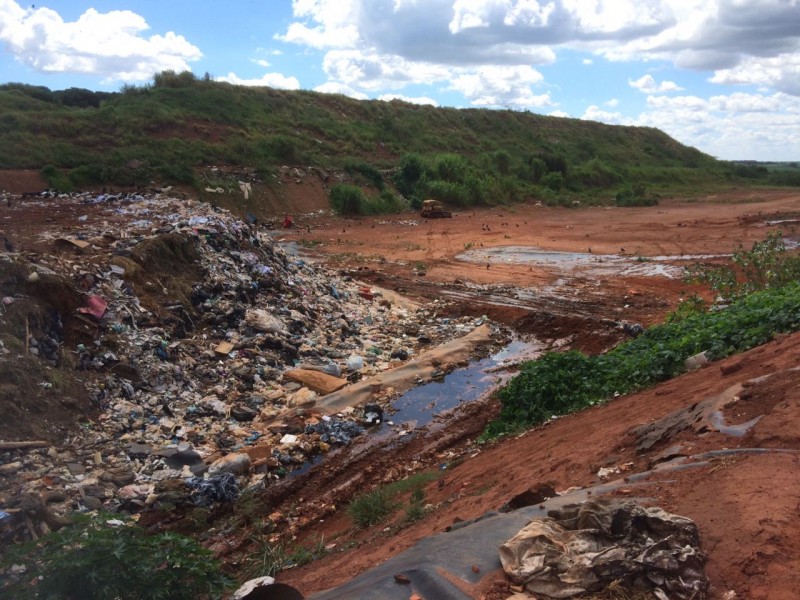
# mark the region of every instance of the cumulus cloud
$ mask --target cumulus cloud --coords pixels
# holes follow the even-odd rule
[[[658,97],[648,98],[648,109],[637,119],[637,124],[657,127],[677,138],[696,146],[713,155],[726,159],[786,160],[786,156],[800,156],[800,98],[783,93],[777,93],[769,95],[736,93],[728,96],[720,95],[705,99],[694,97]]]
[[[684,90],[682,88],[672,81],[663,81],[659,83],[648,73],[637,80],[627,80],[630,86],[648,94],[652,94]]]
[[[461,93],[476,106],[504,106],[525,108],[552,106],[553,104],[548,93],[536,95],[532,92],[531,85],[538,83],[543,79],[541,73],[529,66],[512,67],[498,66],[496,67],[485,67],[472,71],[464,72],[457,75],[452,79],[450,88]]]
[[[716,71],[710,81],[721,84],[748,84],[769,86],[796,96],[800,96],[800,51],[792,54],[781,54],[770,57],[748,57],[739,64],[733,67]]]
[[[716,84],[759,84],[800,96],[800,41],[796,24],[800,22],[800,2],[794,0],[428,0],[293,0],[294,20],[279,40],[331,51],[351,50],[354,61],[364,57],[449,68],[457,76],[464,74],[459,70],[487,66],[534,66],[554,63],[560,50],[574,49],[615,60],[665,60],[679,67],[708,71]],[[642,90],[646,93],[679,91],[677,84],[665,81]],[[402,87],[406,78],[400,77],[394,87]],[[362,86],[356,80],[349,85]],[[328,73],[334,80],[338,73]]]
[[[364,100],[368,99],[368,95],[363,92],[355,90],[347,85],[341,83],[329,81],[314,88],[314,91],[324,93],[344,95],[359,100]]]
[[[589,120],[596,121],[608,124],[620,125],[621,124],[628,124],[621,113],[605,111],[596,105],[589,105],[584,113],[580,118],[584,120]]]
[[[162,35],[144,36],[150,28],[144,18],[132,11],[118,10],[102,13],[90,8],[74,22],[65,22],[57,12],[48,8],[23,8],[13,0],[0,0],[0,41],[16,60],[38,71],[76,73],[98,75],[109,81],[139,81],[148,79],[157,72],[170,69],[177,71],[191,70],[188,63],[202,58],[202,52],[182,36],[170,31]]]
[[[217,81],[225,82],[237,85],[248,86],[264,86],[279,89],[296,90],[300,89],[300,84],[297,78],[285,76],[279,73],[267,73],[258,78],[252,78],[248,79],[237,76],[234,72],[230,72],[228,75],[216,78]]]

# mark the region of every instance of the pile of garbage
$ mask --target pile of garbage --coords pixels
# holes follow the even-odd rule
[[[528,593],[549,598],[570,598],[603,591],[612,587],[630,591],[646,591],[661,599],[700,599],[708,597],[709,583],[704,570],[706,556],[701,550],[697,526],[688,518],[668,513],[659,507],[645,507],[630,501],[599,500],[570,506],[548,512],[548,517],[535,519],[500,547],[500,558],[504,571],[514,583],[522,585]]]
[[[72,207],[75,217],[66,236],[63,223],[43,223],[40,242],[53,248],[51,253],[15,253],[2,258],[23,266],[29,277],[59,276],[76,289],[82,305],[70,314],[57,316],[67,323],[59,335],[33,330],[26,333],[25,350],[35,349],[50,366],[76,369],[87,386],[96,414],[60,445],[0,450],[0,508],[14,516],[23,496],[47,494],[49,510],[59,513],[100,509],[138,511],[150,506],[190,503],[201,505],[235,498],[243,489],[266,485],[314,457],[351,442],[369,426],[358,406],[327,416],[314,408],[320,397],[412,359],[426,349],[470,332],[475,320],[438,318],[439,302],[414,311],[394,304],[376,290],[285,253],[273,233],[204,203],[154,193],[129,195],[86,194],[19,200],[24,203]],[[24,291],[3,302],[26,303]],[[43,522],[34,524],[38,534],[47,527]],[[390,389],[376,400],[390,400]]]

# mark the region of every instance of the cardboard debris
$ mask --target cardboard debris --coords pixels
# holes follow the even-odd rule
[[[227,341],[225,341],[218,344],[214,350],[217,354],[226,356],[233,350],[234,346],[233,344]]]
[[[78,239],[74,238],[59,238],[55,240],[55,245],[64,248],[70,248],[79,252],[83,251],[85,249],[91,245],[90,243],[83,240]]]
[[[300,383],[323,396],[339,390],[346,386],[348,382],[346,379],[335,377],[319,371],[304,369],[295,369],[284,373],[284,377],[292,381]]]

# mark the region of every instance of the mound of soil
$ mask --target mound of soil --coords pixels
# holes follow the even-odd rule
[[[59,276],[39,271],[36,265],[6,256],[0,262],[0,294],[4,300],[3,314],[0,318],[0,350],[3,354],[0,369],[0,437],[7,440],[38,439],[60,440],[66,432],[74,429],[79,421],[87,415],[91,408],[89,398],[75,371],[76,358],[71,349],[87,326],[86,321],[75,312],[83,303],[82,296],[70,282]]]

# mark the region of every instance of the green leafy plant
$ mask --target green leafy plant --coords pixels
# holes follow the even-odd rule
[[[708,304],[702,297],[695,293],[685,299],[681,300],[675,310],[667,316],[666,322],[680,322],[692,316],[706,312],[708,308]]]
[[[685,318],[650,328],[637,338],[621,344],[604,355],[588,356],[576,351],[547,353],[536,361],[525,363],[520,372],[499,394],[502,405],[500,416],[487,427],[483,440],[541,423],[554,416],[566,414],[601,402],[618,394],[625,394],[673,377],[684,371],[684,359],[705,350],[713,360],[749,349],[768,341],[777,333],[800,330],[800,283],[795,281],[782,287],[768,289],[748,295],[723,310],[707,313],[687,314]]]
[[[765,240],[755,242],[749,251],[740,246],[732,255],[731,265],[717,266],[700,265],[686,270],[685,277],[688,281],[708,284],[723,302],[730,302],[755,291],[781,286],[791,282],[800,280],[800,257],[788,251],[781,233],[777,231],[770,233]]]
[[[127,524],[111,526],[112,515],[100,515],[94,518],[83,516],[77,517],[76,523],[34,541],[12,548],[3,559],[3,572],[13,565],[24,565],[25,570],[18,581],[7,584],[0,595],[16,598],[103,600],[177,599],[218,598],[234,582],[223,574],[210,552],[190,538],[173,533],[149,534],[137,525]]]

